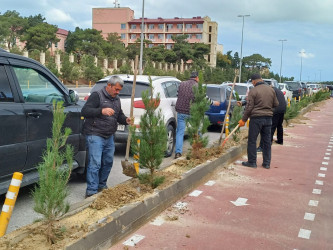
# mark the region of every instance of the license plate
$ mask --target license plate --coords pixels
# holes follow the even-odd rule
[[[125,129],[125,125],[118,124],[117,130],[120,131],[124,131]]]

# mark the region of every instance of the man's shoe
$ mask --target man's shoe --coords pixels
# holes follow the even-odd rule
[[[275,140],[275,143],[282,145],[283,145],[283,142],[278,142],[280,141]]]
[[[242,165],[247,167],[256,168],[257,168],[257,165],[254,163],[249,163],[248,161],[246,162],[242,162]]]
[[[266,169],[270,169],[270,165],[264,164],[262,164],[262,167]]]
[[[182,156],[181,153],[176,153],[175,155],[175,159],[180,158]]]
[[[85,198],[91,197],[92,196],[96,194],[87,194],[86,192]]]
[[[104,189],[108,189],[108,187],[106,186],[102,188],[98,188],[98,192],[102,192]]]
[[[261,147],[260,146],[257,148],[257,152],[262,152],[263,151]]]

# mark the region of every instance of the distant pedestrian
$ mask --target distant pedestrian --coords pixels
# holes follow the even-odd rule
[[[248,167],[257,168],[257,153],[256,149],[257,138],[259,133],[263,139],[263,162],[262,166],[267,169],[271,168],[270,167],[271,155],[271,128],[272,124],[273,108],[278,106],[279,103],[274,90],[264,82],[259,74],[253,74],[251,77],[251,81],[254,86],[249,93],[247,102],[245,110],[242,119],[238,122],[240,127],[244,126],[246,121],[250,118],[248,140],[248,145],[247,149],[248,161],[242,163],[242,165]]]
[[[175,108],[177,112],[177,123],[176,136],[175,155],[175,159],[176,159],[182,156],[183,144],[185,129],[186,125],[186,121],[190,116],[190,109],[191,103],[195,102],[195,98],[193,90],[193,87],[198,87],[198,80],[199,82],[198,72],[192,72],[189,80],[180,83],[178,91],[178,96]],[[210,101],[211,105],[219,106],[220,102],[211,100],[207,97]]]
[[[81,112],[85,119],[83,131],[86,137],[86,144],[88,151],[87,182],[86,197],[93,195],[102,190],[107,188],[106,183],[113,164],[113,159],[115,150],[114,135],[117,130],[118,123],[125,125],[132,122],[131,118],[125,116],[121,108],[121,104],[118,95],[123,87],[123,80],[117,76],[113,76],[107,81],[107,86],[98,91],[92,93],[83,107]]]
[[[274,108],[272,120],[271,137],[271,144],[273,141],[273,136],[275,132],[276,129],[277,131],[277,138],[276,143],[279,144],[283,145],[283,127],[284,115],[286,111],[286,106],[287,106],[283,93],[279,88],[273,87],[275,91],[279,104],[276,108]],[[263,141],[261,138],[260,145],[257,150],[257,152],[262,152],[263,145]]]

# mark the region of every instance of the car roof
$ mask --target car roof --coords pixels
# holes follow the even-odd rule
[[[122,74],[117,74],[115,75],[111,75],[107,76],[102,79],[101,79],[97,82],[102,82],[106,81],[112,76],[119,76],[122,80],[127,81],[134,81],[134,75]],[[136,81],[144,83],[149,83],[149,76],[147,75],[137,75],[136,77]],[[150,76],[153,82],[154,81],[158,79],[169,78],[173,78],[171,79],[179,81],[180,80],[175,77],[171,76]]]

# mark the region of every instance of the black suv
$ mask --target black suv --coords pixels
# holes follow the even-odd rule
[[[297,101],[298,100],[300,96],[302,98],[304,96],[305,92],[303,87],[301,83],[302,82],[296,81],[286,81],[285,83],[287,84],[292,92],[292,98],[296,97]]]
[[[81,116],[81,112],[84,102],[78,100],[78,96],[75,91],[69,90],[45,67],[38,62],[28,58],[10,53],[0,49],[0,194],[4,194],[7,190],[14,172],[20,172],[24,174],[21,187],[35,182],[39,179],[36,167],[41,160],[41,157],[46,146],[46,139],[52,136],[53,108],[53,100],[64,102],[65,110],[67,117],[64,126],[72,129],[72,133],[69,137],[67,142],[74,146],[74,158],[73,168],[83,173],[85,169],[85,163],[86,153],[84,136],[81,133],[82,121]]]

